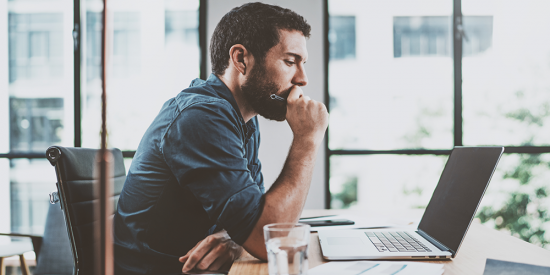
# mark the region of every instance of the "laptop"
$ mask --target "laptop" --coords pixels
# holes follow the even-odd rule
[[[319,240],[324,260],[389,259],[418,259],[441,258],[454,258],[458,251],[471,223],[504,149],[503,147],[454,147],[443,171],[438,184],[426,209],[416,231],[387,228],[381,229],[353,230],[328,230],[319,232]]]

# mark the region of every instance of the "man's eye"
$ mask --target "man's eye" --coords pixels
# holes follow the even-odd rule
[[[289,65],[293,65],[296,63],[294,62],[289,60],[285,60],[285,62]]]

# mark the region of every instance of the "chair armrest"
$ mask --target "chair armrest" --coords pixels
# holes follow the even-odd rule
[[[36,260],[38,260],[38,258],[42,243],[43,239],[43,237],[42,236],[26,234],[10,233],[1,233],[0,231],[0,236],[22,237],[25,237],[30,238],[33,245],[34,251],[36,256]]]

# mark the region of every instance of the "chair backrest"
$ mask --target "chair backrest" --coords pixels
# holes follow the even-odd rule
[[[64,275],[72,275],[74,266],[71,252],[71,248],[66,228],[62,211],[59,205],[55,204],[50,204],[47,215],[44,233],[41,244],[40,251],[35,251],[37,255],[37,261],[35,269],[33,272],[34,275],[47,275],[51,274]]]
[[[57,186],[59,198],[64,215],[72,251],[74,262],[74,274],[78,274],[83,275],[92,273],[94,264],[94,230],[96,222],[94,211],[94,203],[98,201],[98,197],[94,191],[95,173],[94,169],[99,149],[75,148],[52,146],[46,150],[46,155],[51,164],[55,167],[57,178]],[[126,177],[124,163],[122,153],[119,149],[112,149],[114,168],[112,177],[114,186],[112,201],[115,208],[113,208],[113,215],[118,202],[118,198]]]

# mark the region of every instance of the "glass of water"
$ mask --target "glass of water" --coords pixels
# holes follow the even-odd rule
[[[298,275],[307,274],[308,268],[308,247],[310,232],[310,226],[305,224],[279,223],[269,224],[264,226],[264,235],[268,257],[268,266],[270,275]]]

